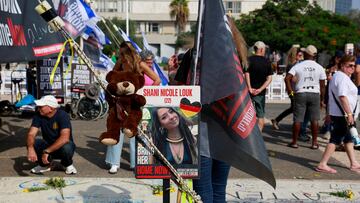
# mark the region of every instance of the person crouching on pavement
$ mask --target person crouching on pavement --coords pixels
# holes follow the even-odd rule
[[[76,147],[73,141],[71,123],[68,115],[63,109],[59,109],[59,105],[55,97],[51,95],[47,95],[34,102],[38,108],[38,112],[33,118],[31,126],[27,135],[27,157],[30,162],[37,162],[39,165],[30,170],[31,172],[37,174],[46,172],[51,170],[51,162],[53,158],[61,159],[61,163],[65,168],[65,174],[76,174],[77,172],[76,168],[74,167],[72,158]],[[41,130],[43,139],[35,139],[40,128]]]

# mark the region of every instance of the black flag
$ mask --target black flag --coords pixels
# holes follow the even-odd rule
[[[200,55],[199,61],[200,73],[201,100],[204,105],[203,117],[208,124],[210,153],[212,158],[224,161],[237,168],[247,173],[265,181],[275,188],[276,183],[263,139],[256,122],[256,113],[251,101],[243,74],[240,62],[236,52],[230,29],[227,23],[227,19],[221,0],[214,0],[210,1],[204,1],[204,10],[201,24],[200,47],[198,51]]]

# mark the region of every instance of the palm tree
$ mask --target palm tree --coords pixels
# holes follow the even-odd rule
[[[171,18],[174,18],[175,16],[175,25],[178,29],[180,33],[181,32],[185,30],[185,27],[189,17],[189,13],[188,0],[172,0],[172,1],[169,6],[170,8],[170,14]]]

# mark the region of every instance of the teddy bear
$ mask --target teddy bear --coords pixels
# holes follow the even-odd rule
[[[109,105],[109,112],[106,125],[107,125],[107,131],[101,134],[99,138],[100,142],[106,145],[114,145],[118,143],[119,137],[120,129],[122,129],[125,135],[129,137],[135,136],[138,132],[137,128],[140,121],[142,117],[142,111],[141,107],[146,104],[146,100],[144,96],[136,94],[137,90],[138,90],[144,86],[144,76],[134,72],[130,71],[110,71],[106,76],[106,80],[108,84],[106,88],[106,99]]]

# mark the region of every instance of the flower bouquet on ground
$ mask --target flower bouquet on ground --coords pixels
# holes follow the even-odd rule
[[[344,191],[328,192],[320,192],[322,193],[329,194],[329,195],[338,197],[343,198],[349,200],[353,200],[355,196],[354,192],[351,190],[342,190]]]
[[[60,194],[63,200],[65,199],[63,193],[63,189],[66,185],[65,180],[61,177],[54,177],[49,179],[48,179],[44,181],[45,186],[35,187],[26,188],[22,191],[25,192],[31,192],[40,191],[44,190],[53,189],[57,190]]]

